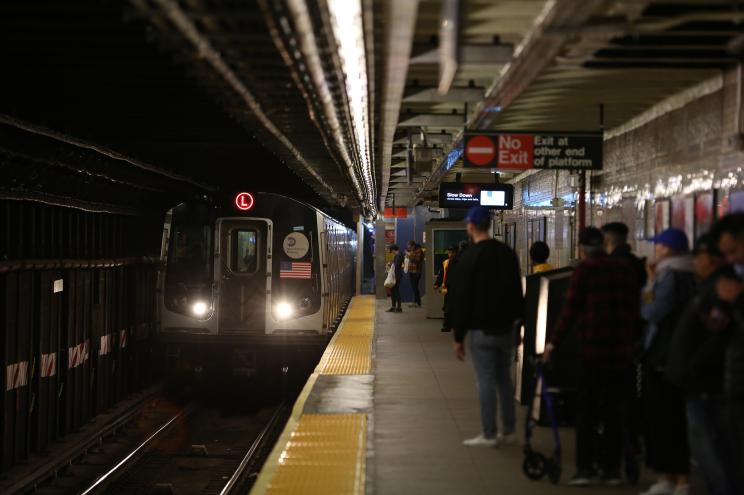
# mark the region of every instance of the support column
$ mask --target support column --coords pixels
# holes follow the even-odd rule
[[[374,264],[375,274],[376,296],[379,299],[385,299],[387,296],[384,285],[386,275],[385,270],[385,253],[386,249],[385,234],[385,229],[386,225],[384,220],[379,220],[375,222],[375,241]]]

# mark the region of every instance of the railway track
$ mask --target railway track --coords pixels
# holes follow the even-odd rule
[[[283,402],[277,406],[263,408],[250,414],[226,414],[218,408],[191,404],[174,415],[110,469],[95,480],[81,494],[88,495],[102,493],[111,494],[154,493],[227,495],[233,493],[246,493],[253,480],[253,476],[268,453],[288,414],[288,407]]]

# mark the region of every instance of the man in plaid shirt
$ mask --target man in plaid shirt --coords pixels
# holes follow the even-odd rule
[[[545,350],[544,361],[548,362],[555,347],[559,346],[569,332],[574,332],[578,346],[580,370],[577,388],[576,438],[577,446],[577,473],[570,483],[576,485],[589,485],[595,477],[594,464],[602,466],[602,481],[606,484],[619,484],[622,448],[621,417],[620,413],[626,376],[630,372],[634,345],[639,335],[640,323],[640,304],[636,274],[624,259],[608,257],[603,248],[603,235],[597,228],[589,227],[580,232],[579,241],[582,261],[575,269],[562,311]],[[604,425],[604,436],[601,450],[594,437],[598,424]]]

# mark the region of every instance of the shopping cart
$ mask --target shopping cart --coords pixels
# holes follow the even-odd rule
[[[538,356],[535,360],[535,392],[528,408],[525,430],[525,436],[524,459],[522,467],[524,474],[530,479],[536,481],[541,479],[547,475],[548,479],[555,484],[559,483],[562,473],[562,464],[561,460],[562,450],[554,406],[554,399],[546,384],[543,369],[543,365]],[[534,429],[538,425],[543,401],[554,439],[554,449],[552,455],[548,457],[541,453],[534,450],[531,445]]]

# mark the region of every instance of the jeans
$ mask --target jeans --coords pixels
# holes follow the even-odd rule
[[[421,300],[419,284],[421,277],[421,273],[409,273],[409,280],[412,288],[414,299],[415,304],[419,306],[421,305]]]
[[[619,473],[622,456],[622,408],[627,382],[627,372],[622,370],[612,370],[584,364],[581,366],[577,388],[576,431],[576,464],[578,472],[588,472],[593,470],[596,463],[601,467],[605,475],[613,476]],[[601,445],[598,441],[597,433],[599,425],[604,425]]]
[[[400,283],[400,278],[396,278],[396,283],[391,289],[390,296],[391,294],[391,303],[393,308],[401,308]]]
[[[511,331],[501,334],[494,335],[485,333],[481,330],[470,330],[470,350],[477,377],[481,413],[482,433],[487,438],[495,438],[497,431],[496,417],[497,401],[497,395],[501,403],[501,418],[503,434],[512,434],[515,430],[515,409],[514,388],[511,377],[511,369],[514,358],[514,337]]]
[[[687,398],[686,406],[688,425],[688,435],[692,456],[699,466],[709,491],[713,495],[733,495],[738,493],[735,487],[735,468],[732,455],[728,448],[725,418],[726,413],[723,401],[707,397],[696,396]]]

